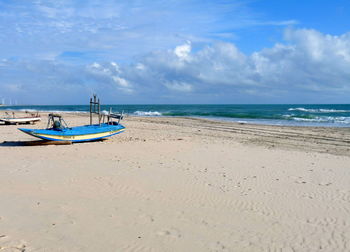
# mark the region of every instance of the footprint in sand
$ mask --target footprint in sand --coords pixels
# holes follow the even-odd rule
[[[332,184],[331,182],[327,182],[329,183],[326,182],[324,183],[320,183],[317,185],[322,186],[328,186]]]
[[[180,238],[182,236],[180,232],[178,232],[180,231],[174,228],[169,228],[171,229],[167,229],[159,231],[156,233],[160,236],[165,236],[175,238]]]
[[[219,241],[215,242],[217,243],[210,244],[212,245],[210,247],[212,251],[229,251],[227,247]]]
[[[298,177],[298,178],[295,182],[295,183],[300,184],[306,184],[307,182],[303,180],[303,177]]]
[[[16,251],[25,252],[26,250],[26,245],[22,244],[20,245],[13,245],[3,246],[5,247],[1,246],[0,245],[0,250],[9,251]]]

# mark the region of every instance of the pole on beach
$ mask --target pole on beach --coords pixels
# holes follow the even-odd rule
[[[92,125],[92,98],[90,98],[90,125]]]
[[[98,102],[98,113],[99,123],[99,127],[101,123],[100,109],[100,100],[99,98],[97,104]]]
[[[96,94],[93,94],[93,98],[94,99],[90,98],[90,125],[92,125],[92,115],[93,113],[98,115],[98,121],[99,125],[101,125],[101,121],[102,117],[101,113],[100,100],[101,99],[97,98]]]

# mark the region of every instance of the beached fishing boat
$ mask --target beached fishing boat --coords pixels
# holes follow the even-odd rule
[[[41,120],[41,118],[39,117],[22,117],[18,118],[0,118],[0,121],[4,122],[6,124],[28,124],[37,122]]]
[[[7,116],[3,118],[0,118],[0,122],[2,122],[9,125],[12,124],[16,124],[14,125],[21,124],[28,124],[32,123],[34,124],[36,122],[41,121],[40,115],[38,114],[31,114],[30,116],[20,117],[15,117],[15,113],[13,111],[12,116],[11,118],[7,112],[6,113]]]
[[[78,142],[91,141],[105,138],[124,132],[125,127],[119,123],[123,118],[123,114],[116,113],[112,113],[111,109],[108,113],[102,114],[100,112],[100,105],[99,100],[96,100],[96,96],[94,94],[94,100],[90,99],[90,124],[81,126],[73,127],[69,127],[61,115],[57,114],[49,114],[48,125],[46,129],[34,129],[18,128],[23,132],[35,137],[50,141],[63,141]],[[93,125],[92,121],[92,114],[98,114],[98,123]],[[113,121],[113,119],[117,119],[117,121]]]

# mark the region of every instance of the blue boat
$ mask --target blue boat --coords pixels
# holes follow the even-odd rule
[[[55,128],[43,129],[36,129],[18,128],[23,132],[35,137],[50,141],[65,141],[78,142],[91,141],[106,138],[124,132],[125,127],[120,124],[109,124],[105,123],[92,125],[79,126],[70,128],[54,129]]]
[[[44,129],[36,129],[18,128],[23,132],[35,137],[50,141],[62,141],[79,142],[92,141],[109,137],[124,132],[125,127],[119,123],[123,118],[123,114],[112,113],[111,109],[109,113],[101,114],[99,100],[97,102],[94,94],[94,100],[90,99],[90,125],[79,126],[75,127],[68,127],[67,123],[63,119],[61,115],[55,114],[49,114],[48,128]],[[92,124],[92,114],[98,114],[99,124]],[[113,121],[113,119],[117,119],[119,121]]]

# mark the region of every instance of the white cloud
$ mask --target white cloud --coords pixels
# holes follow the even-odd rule
[[[114,62],[109,63],[111,64],[111,65],[117,73],[120,73],[120,68],[118,64]]]
[[[175,81],[171,81],[173,82],[167,82],[166,81],[165,86],[171,90],[182,92],[191,92],[193,90],[193,86],[187,83]]]
[[[339,36],[332,36],[308,29],[296,30],[288,29],[285,36],[287,43],[283,44],[279,43],[271,48],[264,49],[251,55],[246,55],[241,52],[231,43],[219,43],[204,48],[198,52],[192,53],[188,44],[177,46],[174,51],[174,56],[167,52],[151,54],[140,60],[139,64],[143,66],[141,75],[141,69],[124,66],[125,79],[130,79],[134,83],[141,83],[146,87],[151,82],[166,83],[165,85],[169,90],[190,92],[218,93],[222,91],[227,92],[224,96],[235,93],[244,93],[256,96],[268,95],[285,102],[309,97],[320,98],[320,95],[332,96],[334,98],[350,92],[350,63],[349,59],[350,53],[350,33]],[[301,97],[293,97],[296,92]],[[187,62],[182,59],[192,59]],[[285,101],[281,96],[283,94]]]
[[[347,33],[340,36],[334,36],[326,34],[323,34],[315,30],[311,30],[305,29],[296,30],[288,29],[285,34],[285,37],[287,40],[294,41],[298,44],[299,48],[306,52],[314,60],[319,61],[324,60],[328,60],[330,55],[334,59],[336,58],[342,60],[350,62],[350,33]]]
[[[285,26],[296,25],[300,23],[296,20],[285,20],[283,21],[276,21],[260,22],[255,25],[268,26]]]
[[[140,71],[145,70],[145,66],[143,64],[139,63],[137,63],[135,67],[137,70],[142,70]]]
[[[130,85],[127,80],[124,79],[117,76],[112,76],[112,78],[116,84],[122,87],[129,87]]]
[[[191,51],[191,43],[189,40],[187,43],[176,47],[174,51],[175,55],[181,60],[187,60],[189,59],[189,55]]]
[[[96,68],[97,69],[101,68],[101,65],[96,62],[94,62],[91,66],[91,68]]]

